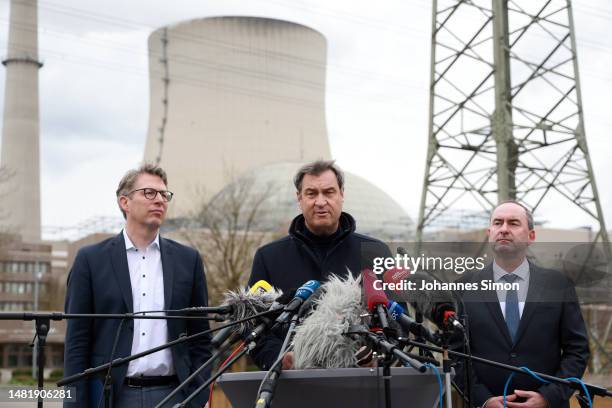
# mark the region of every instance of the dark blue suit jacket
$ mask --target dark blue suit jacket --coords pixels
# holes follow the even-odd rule
[[[573,283],[560,272],[538,267],[530,263],[530,280],[527,298],[514,344],[512,341],[495,291],[466,291],[462,293],[468,320],[472,355],[516,366],[525,366],[532,370],[560,377],[582,377],[589,357],[589,345],[586,330]],[[473,363],[472,389],[473,405],[480,406],[490,397],[503,395],[504,384],[511,372],[479,363]],[[526,374],[515,374],[507,394],[512,394],[514,389],[537,391],[546,398],[551,408],[569,407],[568,400],[573,392],[572,388],[556,384],[543,384]],[[461,277],[458,281],[479,283],[483,280],[493,280],[492,265],[484,269]],[[460,368],[457,372],[461,378],[464,372]]]
[[[122,313],[133,312],[133,302],[127,258],[123,233],[94,245],[84,247],[79,250],[69,275],[65,307],[66,313]],[[207,305],[207,287],[201,258],[197,251],[171,240],[160,237],[160,248],[163,271],[165,310]],[[89,368],[109,362],[114,340],[120,323],[119,319],[73,319],[68,321],[65,343],[64,376],[70,376]],[[180,382],[203,364],[211,356],[209,334],[196,341],[177,345],[171,348],[174,367]],[[208,321],[196,319],[187,320],[173,319],[167,321],[168,341],[174,340],[184,333],[189,335],[208,330]],[[72,408],[90,406],[90,400],[97,399],[102,383],[96,379],[76,383],[78,404],[70,403],[66,405]],[[124,322],[113,359],[130,355],[133,335],[133,320]],[[113,395],[119,395],[127,370],[127,364],[112,370]],[[194,390],[210,376],[210,371],[205,371],[197,381],[192,382],[185,395]],[[208,400],[208,391],[204,390],[192,405],[201,407]]]

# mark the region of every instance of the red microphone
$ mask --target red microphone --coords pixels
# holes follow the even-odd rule
[[[385,288],[384,292],[390,300],[398,302],[404,302],[406,298],[406,287],[401,285],[412,275],[410,269],[396,268],[392,268],[382,273],[382,281],[388,284]]]
[[[387,311],[386,306],[388,302],[388,299],[385,293],[382,289],[382,282],[371,269],[366,269],[362,271],[362,276],[364,300],[367,306],[367,311],[377,318],[380,327],[374,327],[387,331],[390,329],[387,317]]]

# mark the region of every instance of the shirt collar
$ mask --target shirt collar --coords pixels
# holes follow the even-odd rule
[[[529,264],[526,257],[523,261],[512,273],[520,279],[524,281],[528,279],[529,273]],[[509,273],[503,269],[494,261],[493,263],[494,281],[498,281],[505,275]]]
[[[126,251],[132,250],[136,250],[137,249],[130,239],[127,233],[125,227],[122,231],[125,243]],[[158,249],[159,249],[159,233],[157,233],[155,239],[146,247],[149,248],[154,247]]]

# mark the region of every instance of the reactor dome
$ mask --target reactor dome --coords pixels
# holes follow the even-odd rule
[[[260,166],[239,177],[225,187],[211,199],[210,205],[222,207],[227,206],[229,201],[243,200],[245,204],[241,208],[240,212],[248,212],[256,202],[262,201],[252,226],[259,231],[275,231],[286,228],[292,219],[300,213],[297,203],[293,177],[303,163],[283,162]],[[378,187],[361,177],[345,171],[344,202],[343,211],[350,213],[355,218],[357,231],[383,240],[407,240],[412,237],[414,225],[405,211],[386,193]],[[243,221],[249,217],[244,213]]]

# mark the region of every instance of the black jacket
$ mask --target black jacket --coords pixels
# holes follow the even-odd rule
[[[511,339],[495,291],[464,291],[463,296],[469,324],[471,349],[472,355],[516,366],[525,366],[534,371],[565,378],[570,377],[582,377],[587,364],[589,353],[588,338],[573,283],[565,276],[559,272],[538,267],[530,263],[530,282],[525,307],[521,317],[515,343]],[[482,405],[489,397],[502,395],[505,383],[511,372],[479,363],[475,363],[473,367],[472,388],[473,403],[478,406]],[[569,387],[553,384],[543,384],[525,374],[517,374],[513,378],[507,394],[512,394],[514,389],[537,391],[542,394],[552,408],[569,407],[568,400],[573,392]],[[459,281],[476,283],[485,280],[493,280],[492,266],[490,265],[481,271],[464,275]],[[457,372],[461,378],[463,373],[461,369]]]
[[[355,276],[359,275],[364,268],[372,268],[373,258],[391,256],[389,249],[384,243],[378,240],[355,232],[355,222],[352,216],[343,212],[340,218],[339,231],[331,243],[325,256],[321,257],[316,249],[316,243],[309,239],[303,215],[299,215],[292,221],[289,231],[289,235],[259,248],[255,254],[249,283],[249,287],[260,280],[265,280],[273,286],[284,291],[298,288],[307,281],[313,279],[324,282],[333,274],[344,278],[349,272]],[[277,358],[283,340],[274,336],[270,336],[260,342],[253,355],[254,362],[263,369],[267,369]]]

